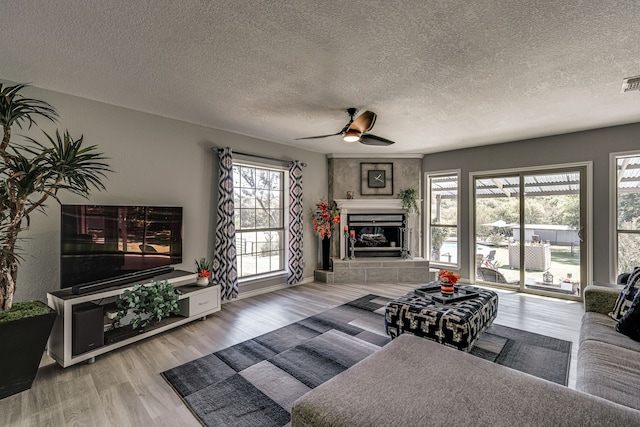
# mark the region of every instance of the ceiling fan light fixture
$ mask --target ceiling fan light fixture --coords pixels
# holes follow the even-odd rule
[[[361,135],[358,131],[348,130],[343,136],[343,140],[346,142],[356,142],[360,141]]]

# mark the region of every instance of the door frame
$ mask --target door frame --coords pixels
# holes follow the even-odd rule
[[[520,292],[565,299],[582,301],[585,287],[593,281],[593,198],[593,161],[578,162],[493,170],[469,172],[469,243],[469,277],[472,284],[476,283],[475,265],[476,227],[475,182],[476,178],[511,175],[515,174],[519,175],[553,173],[584,168],[585,175],[580,187],[581,203],[585,218],[580,219],[584,221],[583,232],[583,241],[580,248],[581,266],[580,296],[561,295],[551,292],[528,289],[524,290],[524,286],[522,282],[517,286],[503,286],[497,285],[497,287],[503,287]],[[521,227],[522,232],[525,227]]]

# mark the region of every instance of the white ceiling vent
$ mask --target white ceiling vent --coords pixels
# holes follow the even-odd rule
[[[624,78],[623,81],[622,90],[621,88],[621,93],[640,90],[640,76],[636,76],[634,77]]]

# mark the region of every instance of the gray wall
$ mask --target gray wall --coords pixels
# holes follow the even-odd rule
[[[464,277],[468,277],[471,266],[468,258],[469,250],[469,222],[471,209],[469,198],[469,174],[473,172],[514,168],[541,166],[564,163],[593,161],[593,236],[593,277],[595,282],[608,282],[613,279],[614,272],[609,269],[610,226],[609,203],[610,190],[609,173],[609,153],[640,150],[640,123],[636,124],[626,125],[535,139],[425,155],[423,163],[423,168],[425,172],[453,169],[461,169],[460,197],[461,211],[461,227],[462,273]]]
[[[279,158],[300,160],[308,164],[303,173],[305,217],[304,244],[305,277],[312,279],[317,257],[317,246],[310,219],[311,206],[318,200],[327,197],[327,177],[326,156],[266,141],[217,130],[37,88],[30,88],[26,95],[47,101],[60,112],[59,129],[69,129],[74,138],[84,134],[86,144],[95,145],[110,158],[109,163],[116,172],[108,176],[106,192],[94,192],[89,201],[70,194],[61,194],[61,202],[67,203],[174,205],[184,208],[184,263],[176,267],[192,271],[194,258],[211,256],[215,231],[214,222],[216,191],[216,160],[210,146],[229,146],[236,150]],[[47,292],[59,289],[60,226],[59,205],[51,200],[45,214],[37,213],[32,214],[30,229],[22,234],[24,257],[19,273],[16,301],[31,299],[45,300]],[[25,133],[18,130],[13,135]]]
[[[421,195],[421,176],[422,160],[418,158],[411,158],[407,159],[397,158],[329,158],[329,199],[347,199],[346,195],[347,191],[353,191],[354,195],[354,199],[363,198],[396,198],[400,190],[411,188],[415,188]],[[361,195],[360,191],[361,187],[361,174],[360,163],[364,162],[369,163],[393,163],[393,195]]]

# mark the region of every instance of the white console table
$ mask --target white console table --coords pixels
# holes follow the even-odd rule
[[[127,334],[117,334],[118,330],[108,331],[104,330],[111,320],[103,318],[104,345],[80,354],[73,354],[73,310],[74,306],[90,302],[99,305],[112,304],[118,296],[139,283],[150,283],[149,279],[140,282],[136,282],[122,286],[74,295],[70,289],[65,289],[47,294],[48,305],[57,311],[58,315],[48,341],[47,352],[61,367],[67,367],[85,361],[92,362],[99,355],[198,319],[203,319],[207,316],[220,310],[220,285],[213,285],[205,287],[194,286],[198,274],[181,271],[175,271],[152,279],[160,281],[166,280],[181,292],[179,303],[180,313],[176,316],[172,316],[145,328],[143,332],[132,331]]]

